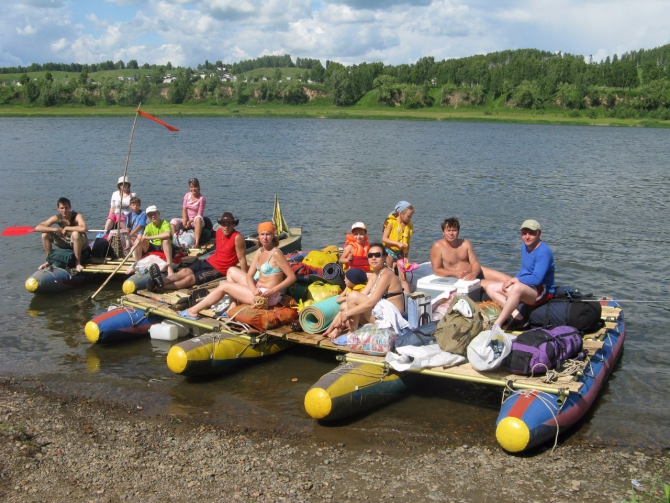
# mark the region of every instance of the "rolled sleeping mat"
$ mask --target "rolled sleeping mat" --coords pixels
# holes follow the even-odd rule
[[[337,302],[337,296],[333,296],[304,308],[300,313],[299,318],[300,325],[305,332],[312,334],[316,334],[325,331],[330,325],[339,311],[340,306]]]
[[[323,280],[331,284],[337,284],[343,289],[345,288],[344,277],[344,273],[341,267],[338,263],[327,263],[323,268]]]

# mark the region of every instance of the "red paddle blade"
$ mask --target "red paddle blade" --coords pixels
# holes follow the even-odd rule
[[[15,226],[13,227],[9,227],[3,230],[0,235],[5,236],[20,236],[35,232],[35,228],[27,226]]]

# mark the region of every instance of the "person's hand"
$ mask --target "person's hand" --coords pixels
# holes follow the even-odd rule
[[[349,262],[353,261],[354,256],[353,255],[352,253],[347,259]]]
[[[399,243],[399,248],[403,250],[404,250],[408,249],[408,245],[405,243]]]

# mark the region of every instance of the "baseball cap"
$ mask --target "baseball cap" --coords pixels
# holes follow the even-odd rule
[[[127,178],[129,177],[120,176],[122,177],[119,177],[117,182],[117,186],[123,183],[128,183],[129,185],[131,184],[129,179]]]
[[[541,228],[540,223],[535,220],[531,219],[526,219],[522,224],[520,228],[520,230],[525,228],[531,230],[541,230]]]
[[[151,205],[146,208],[145,212],[147,215],[151,213],[158,212],[158,210],[156,206],[155,205]]]
[[[355,229],[362,229],[367,231],[367,229],[366,225],[362,222],[359,221],[359,222],[354,223],[351,228],[351,232],[352,231]]]

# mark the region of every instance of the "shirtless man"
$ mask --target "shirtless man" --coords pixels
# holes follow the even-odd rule
[[[443,239],[438,240],[431,246],[430,259],[434,274],[441,277],[454,277],[469,281],[481,277],[482,269],[472,247],[471,243],[466,239],[459,238],[460,226],[458,219],[456,217],[446,218],[442,225]]]
[[[83,248],[87,245],[86,230],[86,224],[83,216],[79,213],[72,211],[70,200],[64,197],[60,197],[57,202],[57,206],[58,214],[50,217],[36,226],[35,230],[41,233],[42,242],[45,253],[48,256],[52,249],[52,243],[62,249],[73,249],[76,260],[76,270],[80,272],[83,268],[80,262],[80,259]],[[47,261],[39,267],[40,270],[50,266]]]

